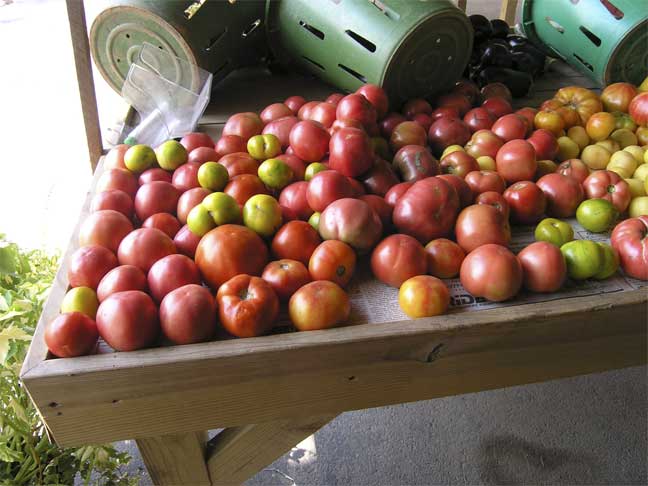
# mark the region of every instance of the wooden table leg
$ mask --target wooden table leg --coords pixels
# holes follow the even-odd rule
[[[152,438],[135,439],[152,480],[155,485],[167,485],[199,486],[211,484],[205,461],[205,450],[207,439],[207,432],[195,432],[191,433],[166,435]]]
[[[208,453],[207,465],[213,485],[240,484],[274,461],[304,439],[311,435],[335,417],[335,415],[323,415],[300,419],[276,421],[225,429],[211,441],[213,446]]]

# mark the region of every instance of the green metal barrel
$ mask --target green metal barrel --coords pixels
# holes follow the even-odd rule
[[[92,25],[90,33],[91,52],[98,69],[111,87],[119,92],[131,63],[137,56],[143,42],[147,42],[213,73],[215,82],[221,79],[236,68],[259,63],[268,53],[264,26],[265,0],[201,0],[197,1],[161,0],[125,0],[116,2],[97,16]]]
[[[522,6],[521,26],[525,35],[552,56],[563,59],[585,75],[601,85],[622,81],[640,84],[648,73],[648,0],[523,0]]]
[[[461,75],[468,61],[472,46],[472,27],[465,14],[447,0],[269,0],[266,26],[272,51],[280,61],[296,63],[326,81],[344,90],[352,91],[365,83],[374,83],[384,87],[392,99],[399,101],[414,97],[430,96],[450,88]]]

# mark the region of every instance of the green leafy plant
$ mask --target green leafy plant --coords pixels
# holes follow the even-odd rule
[[[137,484],[137,477],[127,477],[121,468],[131,460],[127,453],[117,451],[112,445],[88,446],[77,448],[60,448],[50,440],[45,426],[19,380],[18,375],[41,312],[43,304],[54,278],[59,258],[40,250],[23,250],[0,234],[0,485],[72,485],[78,473],[85,484],[94,484],[123,486]]]

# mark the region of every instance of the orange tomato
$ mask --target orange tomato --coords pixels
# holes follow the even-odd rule
[[[586,130],[589,137],[594,141],[601,141],[607,139],[614,130],[615,129],[616,121],[615,117],[611,113],[603,112],[599,112],[592,115],[588,120],[586,124]]]
[[[350,313],[350,301],[348,296],[342,288],[333,282],[323,280],[308,283],[295,292],[290,299],[288,307],[290,319],[298,330],[303,331],[325,329],[334,327],[348,320]]]
[[[562,108],[559,112],[565,121],[566,128],[576,125],[585,125],[592,114],[602,111],[603,107],[598,95],[592,91],[578,86],[568,86],[557,91],[551,103],[547,102],[543,103],[540,109],[542,110]]]
[[[536,129],[547,129],[556,135],[556,137],[560,137],[565,127],[565,121],[559,113],[555,111],[539,111],[534,118],[534,125]]]
[[[401,308],[409,317],[414,318],[429,317],[445,313],[450,303],[450,297],[448,288],[441,280],[435,277],[427,275],[421,275],[410,278],[401,285],[399,292],[399,304]]]
[[[338,240],[327,240],[320,244],[313,252],[310,259],[308,268],[313,280],[327,280],[335,283],[343,287],[349,282],[354,272],[356,264],[356,255],[352,248],[347,244]]]

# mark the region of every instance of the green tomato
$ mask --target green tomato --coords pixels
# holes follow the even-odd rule
[[[562,245],[560,249],[565,258],[567,266],[567,272],[570,277],[576,280],[583,280],[593,277],[598,274],[602,267],[604,260],[603,249],[595,242],[588,240],[575,240]]]
[[[156,148],[155,152],[158,164],[162,169],[172,171],[187,162],[187,152],[185,147],[180,143],[174,140],[168,140]]]
[[[535,237],[536,241],[546,241],[560,247],[566,243],[573,240],[574,234],[572,227],[566,222],[553,218],[545,218],[536,226],[535,233]]]
[[[191,209],[187,217],[187,225],[190,231],[198,236],[202,237],[212,229],[216,227],[214,220],[206,207],[201,203]]]
[[[256,135],[250,138],[247,143],[247,149],[249,154],[256,160],[263,160],[275,157],[281,153],[281,143],[277,137],[272,134],[265,134],[263,135]]]
[[[219,226],[225,224],[239,223],[241,220],[241,211],[239,206],[235,199],[226,193],[220,192],[215,192],[206,196],[201,203],[209,212],[215,224]]]
[[[319,225],[321,212],[314,212],[310,217],[308,221],[308,222],[315,230],[319,232]]]
[[[229,177],[227,169],[221,164],[217,162],[206,162],[200,166],[197,175],[198,181],[201,187],[213,191],[222,191],[229,181]]]
[[[582,202],[578,207],[576,213],[576,217],[579,224],[589,231],[598,233],[607,231],[614,223],[618,217],[618,211],[611,202],[605,199],[590,199]]]
[[[149,145],[137,144],[139,145],[134,145],[129,148],[124,155],[124,163],[128,170],[135,173],[140,173],[154,165],[157,161],[155,152]]]
[[[276,199],[271,196],[263,194],[257,194],[248,199],[244,205],[243,210],[243,221],[246,226],[254,231],[261,236],[268,237],[272,236],[279,228],[282,224],[282,213],[281,208]]]
[[[268,159],[261,164],[258,169],[258,176],[265,185],[273,189],[281,189],[283,188],[292,182],[294,175],[292,170],[286,163],[279,159]]]
[[[86,315],[92,319],[95,319],[99,303],[96,293],[92,288],[82,286],[70,289],[65,295],[61,303],[60,309],[61,313],[80,312]]]
[[[304,177],[306,181],[310,181],[317,173],[328,169],[327,165],[323,163],[319,162],[313,162],[306,167],[305,173],[305,177]]]
[[[606,243],[598,242],[597,244],[601,247],[603,255],[603,263],[598,273],[594,275],[594,278],[598,280],[604,280],[616,273],[619,267],[619,254],[615,249]]]

